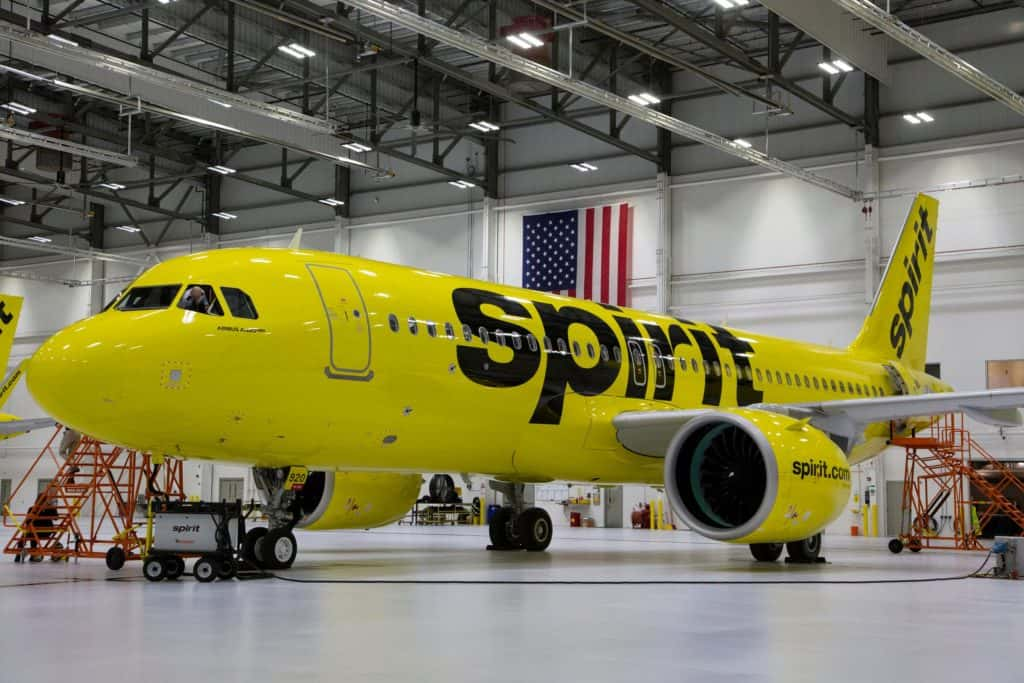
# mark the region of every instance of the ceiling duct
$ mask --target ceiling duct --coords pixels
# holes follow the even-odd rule
[[[130,168],[138,166],[138,159],[132,156],[69,141],[16,128],[0,127],[0,139],[5,139],[20,145],[31,146],[54,150],[63,153],[96,160],[102,162]]]
[[[674,117],[637,104],[625,98],[579,80],[514,53],[507,49],[478,37],[449,28],[441,24],[381,0],[350,0],[347,5],[364,10],[420,34],[531,77],[535,79],[651,124],[744,160],[796,178],[851,199],[860,199],[861,193],[857,190],[784,161],[769,156],[752,148],[741,146],[726,138]]]

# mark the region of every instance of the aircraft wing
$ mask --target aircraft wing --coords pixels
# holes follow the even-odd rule
[[[1007,427],[1021,426],[1024,422],[1020,408],[1024,406],[1024,388],[895,396],[794,404],[755,404],[745,407],[784,414],[799,419],[809,418],[812,425],[824,431],[852,438],[871,423],[956,412],[963,412],[977,421],[996,426]],[[698,415],[709,413],[711,409],[632,411],[621,413],[612,419],[619,442],[630,451],[654,457],[663,457],[672,438],[681,426]]]
[[[16,419],[4,421],[0,421],[0,436],[7,436],[24,433],[34,430],[55,427],[56,421],[52,418],[31,418],[29,419]]]

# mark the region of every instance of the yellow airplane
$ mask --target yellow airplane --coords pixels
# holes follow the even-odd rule
[[[489,522],[493,547],[546,550],[553,533],[547,512],[523,504],[523,485],[554,480],[664,485],[674,511],[696,532],[717,540],[749,544],[756,560],[774,561],[785,547],[794,560],[813,561],[820,552],[822,530],[840,514],[850,495],[850,465],[880,453],[890,436],[929,424],[930,416],[958,409],[997,424],[1019,424],[1024,389],[952,393],[950,386],[924,373],[938,210],[936,199],[917,196],[863,329],[846,350],[795,342],[713,325],[367,260],[297,248],[240,248],[204,252],[167,261],[146,271],[101,313],[63,329],[42,345],[27,366],[28,388],[40,405],[57,420],[105,441],[177,456],[252,464],[270,523],[246,537],[245,554],[272,568],[290,566],[297,548],[292,529],[366,528],[388,523],[405,514],[418,494],[422,472],[475,472],[490,476],[508,503]]]

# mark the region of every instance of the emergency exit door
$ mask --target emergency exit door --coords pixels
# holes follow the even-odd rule
[[[330,339],[328,364],[325,370],[328,377],[338,379],[368,380],[372,378],[371,364],[371,345],[370,328],[364,300],[354,279],[348,270],[340,267],[308,264],[307,267],[315,282],[327,320]]]

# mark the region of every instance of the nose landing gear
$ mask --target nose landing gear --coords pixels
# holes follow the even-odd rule
[[[297,542],[292,530],[301,518],[301,503],[298,492],[289,486],[289,468],[269,468],[253,467],[254,480],[263,502],[263,510],[268,518],[269,528],[258,527],[250,529],[245,535],[242,552],[245,560],[264,569],[286,569],[292,566],[297,554]]]

